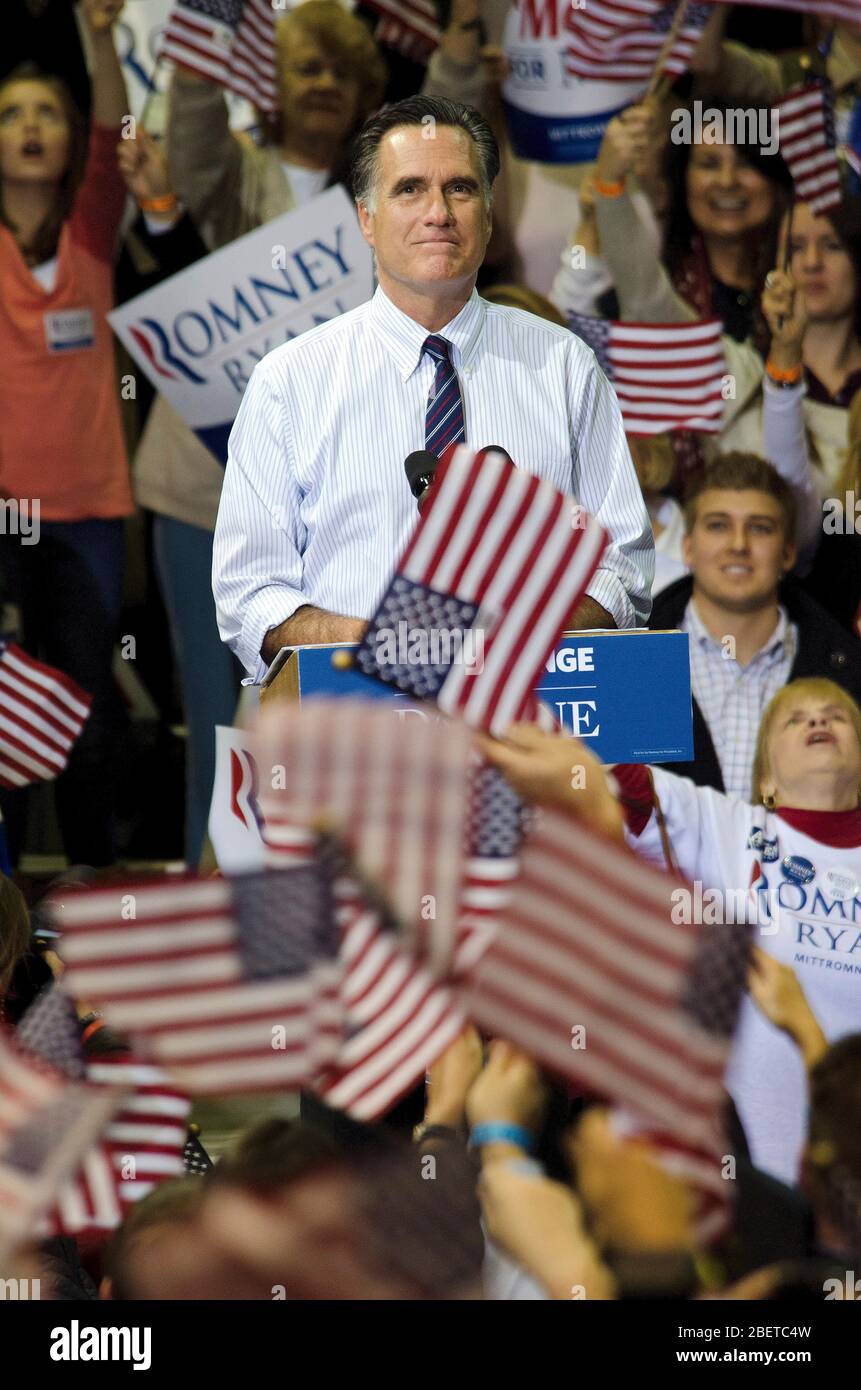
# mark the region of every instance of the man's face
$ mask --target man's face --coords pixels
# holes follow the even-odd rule
[[[482,198],[478,153],[472,138],[460,128],[437,126],[431,138],[425,138],[432,127],[403,126],[388,132],[379,147],[373,212],[359,204],[359,221],[366,240],[376,253],[378,276],[385,290],[388,282],[422,293],[433,293],[434,286],[445,292],[470,287],[486,252],[492,221]]]
[[[711,602],[733,613],[751,612],[773,603],[780,580],[795,561],[795,547],[784,538],[782,511],[776,499],[755,489],[732,490],[715,488],[704,491],[696,500],[696,518],[691,532],[683,539],[683,556],[693,573],[695,589]]]

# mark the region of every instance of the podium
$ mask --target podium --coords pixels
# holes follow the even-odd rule
[[[536,687],[536,693],[548,705],[566,733],[583,739],[603,762],[684,762],[693,758],[692,714],[688,636],[678,631],[627,630],[581,631],[563,634]],[[342,669],[337,662],[357,644],[341,644],[285,648],[276,656],[260,688],[261,704],[277,699],[301,700],[315,695],[386,699],[400,717],[434,717],[435,709],[351,668]]]

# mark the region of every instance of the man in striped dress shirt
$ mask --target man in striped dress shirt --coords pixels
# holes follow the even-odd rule
[[[649,614],[654,555],[650,525],[625,439],[618,404],[591,351],[568,330],[513,308],[491,305],[476,295],[475,282],[490,237],[492,185],[499,168],[499,151],[489,126],[474,110],[439,98],[417,97],[386,107],[366,123],[354,147],[352,178],[361,230],[375,254],[378,289],[370,301],[270,352],[254,370],[233,428],[214,544],[213,586],[221,635],[257,681],[281,646],[359,640],[417,520],[403,465],[406,456],[425,447],[438,456],[449,443],[464,439],[471,447],[502,446],[520,467],[576,497],[603,525],[612,539],[571,625],[584,628],[643,626]]]

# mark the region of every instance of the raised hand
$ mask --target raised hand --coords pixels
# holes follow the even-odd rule
[[[118,166],[129,191],[138,202],[167,197],[174,193],[165,149],[138,124],[136,138],[121,140],[117,148]]]
[[[472,1025],[468,1025],[428,1071],[425,1123],[456,1127],[463,1122],[467,1094],[482,1069],[483,1051],[480,1035]]]
[[[654,138],[655,108],[647,102],[628,108],[610,121],[603,138],[596,166],[596,177],[600,183],[613,183],[622,181],[630,174],[636,172],[638,166],[644,159]]]
[[[812,1011],[796,974],[792,967],[779,961],[758,947],[754,947],[748,981],[750,995],[768,1020],[792,1039],[799,1048],[808,1068],[816,1063],[827,1048],[827,1042]]]
[[[124,0],[81,0],[81,8],[86,22],[92,33],[97,34],[105,33],[109,31],[119,16],[124,6]]]
[[[496,1040],[490,1044],[487,1063],[471,1087],[466,1098],[466,1112],[471,1127],[481,1124],[500,1122],[518,1126],[537,1133],[541,1123],[547,1099],[547,1090],[539,1068],[529,1057],[507,1042]]]
[[[805,296],[788,271],[774,269],[767,275],[761,301],[762,311],[771,332],[772,340],[770,356],[779,368],[789,370],[801,364],[804,334],[807,326],[807,313]]]
[[[485,758],[499,768],[518,794],[527,801],[559,808],[574,814],[596,829],[617,838],[623,835],[623,816],[619,804],[611,792],[603,766],[579,741],[543,731],[532,725],[512,726],[503,740],[496,740],[484,735],[477,735],[477,741]]]

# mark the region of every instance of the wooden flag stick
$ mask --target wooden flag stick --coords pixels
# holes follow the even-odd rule
[[[655,98],[662,79],[664,65],[668,58],[682,29],[688,5],[688,0],[677,0],[677,6],[670,29],[663,44],[658,57],[647,89],[643,98],[644,102]]]
[[[792,256],[791,247],[793,222],[796,200],[793,193],[789,208],[786,232],[781,261],[781,268],[785,274],[789,270]],[[778,315],[778,329],[782,329],[785,318],[785,315]]]

